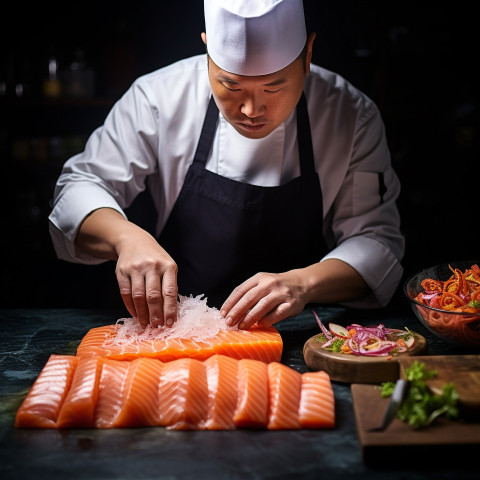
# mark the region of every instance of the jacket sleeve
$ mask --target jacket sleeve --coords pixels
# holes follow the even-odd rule
[[[49,219],[49,230],[57,256],[61,259],[78,263],[94,264],[103,262],[76,249],[74,242],[79,229],[84,219],[94,210],[105,207],[114,209],[125,215],[123,209],[129,206],[138,194],[145,189],[146,177],[157,168],[157,161],[154,154],[158,138],[155,111],[151,107],[141,86],[135,83],[114,106],[108,115],[103,126],[94,131],[86,143],[85,150],[69,159],[65,164],[56,185],[52,202],[52,209]]]
[[[350,265],[359,273],[370,288],[371,294],[365,298],[346,303],[346,305],[358,308],[376,308],[385,306],[391,299],[403,275],[403,269],[401,263],[404,253],[404,239],[400,230],[400,218],[396,203],[400,190],[400,182],[392,166],[383,123],[377,108],[372,102],[367,103],[355,120],[355,132],[350,149],[350,158],[345,170],[345,174],[328,215],[330,220],[327,238],[334,247],[322,260],[329,258],[339,259]]]

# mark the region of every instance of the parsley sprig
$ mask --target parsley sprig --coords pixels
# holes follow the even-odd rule
[[[420,363],[416,360],[410,367],[405,369],[405,378],[411,382],[409,388],[407,395],[397,414],[399,419],[409,424],[412,428],[416,429],[430,425],[437,417],[444,416],[448,419],[455,419],[459,417],[458,400],[458,396],[453,383],[447,383],[443,386],[441,395],[434,395],[428,388],[426,381],[431,378],[435,377],[438,373],[434,370],[427,370],[424,363]],[[381,393],[382,397],[388,397],[393,393],[393,389],[395,385],[393,382],[384,382],[381,386]]]

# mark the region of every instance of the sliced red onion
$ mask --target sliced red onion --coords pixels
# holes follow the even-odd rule
[[[364,341],[359,346],[361,354],[368,356],[386,356],[391,350],[397,346],[396,342],[384,341],[378,339],[378,346],[374,349],[367,349]]]
[[[351,324],[351,325],[347,327],[346,326],[347,330],[353,329],[352,328],[357,330],[358,329],[363,329],[364,327],[358,324]]]
[[[327,348],[333,344],[335,340],[335,338],[330,338],[332,339],[328,339],[327,342],[325,342],[322,346],[322,348]]]
[[[377,326],[370,326],[366,327],[361,325],[353,324],[349,326],[348,325],[347,330],[354,329],[358,335],[362,332],[366,332],[367,333],[372,334],[381,338],[385,338],[390,332],[391,334],[391,329],[386,328],[382,323]]]
[[[315,311],[313,311],[313,313],[320,328],[322,332],[328,340],[333,339],[333,336],[323,324],[319,318]]]
[[[349,347],[353,354],[357,355],[361,355],[361,353],[360,353],[357,340],[353,337],[347,341],[348,348]]]
[[[354,355],[361,356],[388,356],[393,349],[397,348],[399,353],[407,351],[409,347],[400,345],[395,341],[388,340],[388,335],[397,332],[397,330],[387,328],[382,324],[375,326],[364,326],[357,324],[351,324],[345,328],[349,331],[354,329],[356,334],[346,340],[346,344]],[[313,311],[318,324],[328,341],[323,346],[323,348],[330,346],[335,339],[322,323],[315,312]],[[368,346],[372,346],[375,342],[378,345],[374,348],[368,348]]]

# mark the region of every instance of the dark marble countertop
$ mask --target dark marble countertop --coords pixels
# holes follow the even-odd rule
[[[227,480],[266,479],[360,479],[364,480],[395,479],[423,480],[427,478],[465,480],[480,478],[480,469],[475,458],[471,463],[447,467],[439,466],[434,459],[428,458],[421,464],[413,464],[407,459],[398,458],[389,466],[367,466],[362,458],[356,432],[350,385],[333,382],[336,404],[336,428],[331,430],[265,431],[236,430],[232,431],[171,431],[161,428],[145,428],[98,430],[77,429],[67,430],[26,430],[14,428],[14,419],[17,409],[51,354],[74,354],[81,339],[90,328],[113,323],[126,313],[112,310],[52,309],[0,310],[0,478],[7,479],[139,479],[173,480],[178,479],[223,479]],[[409,307],[401,302],[395,302],[385,310],[358,311],[336,306],[314,308],[325,322],[373,324],[384,323],[387,327],[400,328],[407,326],[426,337],[429,354],[439,355],[479,353],[448,344],[432,336],[418,321]],[[284,342],[283,363],[301,372],[307,371],[302,352],[304,343],[319,331],[311,310],[307,308],[301,315],[276,324]]]

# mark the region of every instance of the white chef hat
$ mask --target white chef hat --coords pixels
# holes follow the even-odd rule
[[[213,62],[223,70],[234,74],[252,76],[269,74],[280,70],[288,65],[297,58],[305,46],[306,38],[306,31],[304,13],[302,0],[205,0],[204,5],[206,33],[207,38],[208,52]]]

